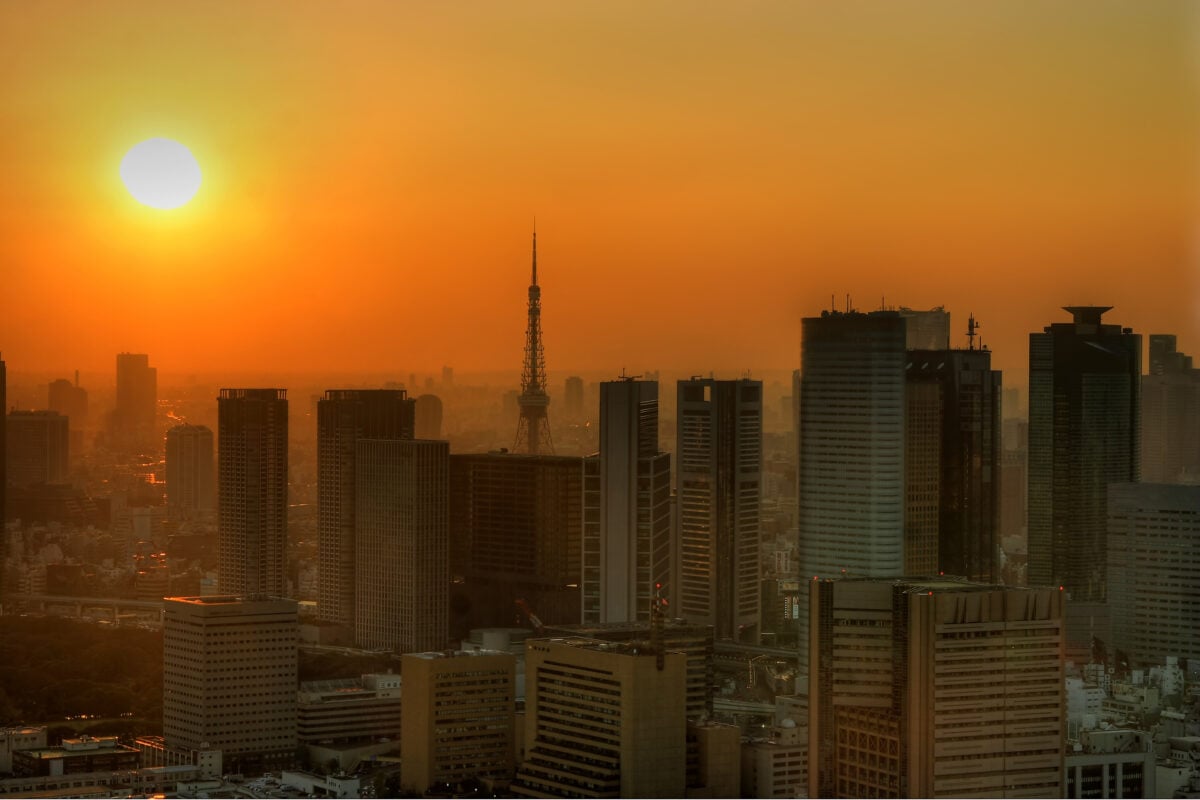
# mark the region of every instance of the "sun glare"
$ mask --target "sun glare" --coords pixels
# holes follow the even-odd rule
[[[138,202],[151,207],[165,210],[177,208],[189,202],[196,194],[201,184],[201,173],[199,165],[188,148],[176,141],[164,138],[152,138],[134,145],[125,155],[120,166],[120,175],[128,191]]]

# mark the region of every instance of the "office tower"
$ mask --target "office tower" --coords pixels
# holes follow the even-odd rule
[[[166,436],[166,470],[168,511],[174,519],[184,519],[215,510],[216,500],[214,484],[215,474],[213,455],[213,433],[208,427],[185,424],[180,424],[169,429]]]
[[[356,548],[356,444],[359,439],[414,439],[416,403],[401,389],[359,390],[327,390],[317,404],[318,430],[318,611],[320,618],[353,629],[355,622]]]
[[[950,315],[941,305],[927,311],[916,310],[905,307],[899,308],[899,314],[905,320],[906,334],[906,350],[942,350],[949,349],[950,329]]]
[[[518,797],[684,797],[685,782],[684,654],[675,652],[658,653],[646,644],[604,642],[581,638],[530,640],[527,645],[526,675],[525,759],[510,790]]]
[[[444,648],[448,633],[448,444],[443,441],[359,439],[356,446],[355,465],[356,516],[355,635],[360,647],[404,653]]]
[[[730,639],[757,644],[760,629],[760,507],[762,492],[762,381],[691,379],[677,383],[677,480],[679,540],[677,606],[674,612],[694,623],[713,625],[716,639]]]
[[[82,452],[84,441],[84,431],[87,427],[88,405],[88,392],[78,385],[78,371],[75,372],[75,383],[65,379],[61,379],[51,382],[48,386],[48,408],[68,417],[72,452]]]
[[[221,593],[255,597],[261,595],[280,597],[287,596],[286,550],[287,540],[288,419],[286,389],[221,389],[218,400],[218,546],[219,584]]]
[[[450,455],[450,570],[458,597],[467,602],[463,620],[454,619],[456,632],[482,627],[503,627],[512,624],[516,599],[524,599],[546,624],[577,622],[580,617],[580,606],[583,458],[567,456],[533,455],[503,453]]]
[[[456,787],[471,779],[504,786],[512,779],[515,767],[515,684],[516,658],[511,653],[481,650],[473,651],[442,651],[404,654],[401,664],[403,677],[401,751],[403,788],[419,794],[446,784]]]
[[[221,750],[225,771],[250,773],[290,766],[296,752],[298,633],[297,608],[295,601],[272,598],[251,600],[228,596],[165,598],[164,607],[163,733],[168,750]]]
[[[801,576],[891,576],[903,572],[905,401],[905,320],[895,312],[823,311],[821,316],[802,320],[802,349],[799,460],[799,555]],[[807,594],[801,593],[798,621],[802,664],[808,641]]]
[[[1200,476],[1200,371],[1192,367],[1192,358],[1176,351],[1176,336],[1151,333],[1149,337],[1150,373],[1141,377],[1141,479],[1147,482],[1160,483],[1195,482]]]
[[[547,412],[550,399],[546,391],[545,361],[540,322],[540,288],[537,283],[537,255],[535,230],[533,238],[531,283],[528,290],[528,316],[521,392],[518,401],[520,411],[514,451],[537,455],[543,453],[553,453]]]
[[[1028,580],[1031,585],[1063,585],[1070,596],[1068,627],[1069,655],[1087,655],[1093,637],[1107,639],[1105,606],[1107,579],[1106,537],[1108,484],[1139,481],[1139,406],[1141,337],[1127,328],[1101,322],[1109,307],[1083,306],[1063,308],[1074,317],[1071,323],[1055,323],[1030,336],[1028,496]]]
[[[809,797],[1062,797],[1065,728],[1063,638],[1064,592],[1054,589],[1013,588],[937,578],[929,580],[889,579],[812,580],[809,692]]]
[[[442,439],[443,409],[443,404],[440,398],[431,394],[424,394],[417,397],[415,401],[415,439]]]
[[[113,434],[120,446],[135,447],[157,447],[154,439],[157,399],[157,369],[149,366],[148,354],[119,353],[116,357],[117,384]]]
[[[648,621],[656,583],[664,584],[671,593],[671,577],[670,454],[658,451],[658,383],[628,378],[601,384],[600,453],[584,460],[583,605],[582,622],[589,623]]]
[[[932,575],[940,572],[986,582],[998,581],[1001,426],[1001,373],[991,369],[991,353],[987,350],[909,350],[906,372],[906,467],[905,574]]]
[[[1107,558],[1112,631],[1112,643],[1107,652],[1124,651],[1132,664],[1160,664],[1167,655],[1200,660],[1200,536],[1200,486],[1144,484],[1110,484],[1108,495]]]
[[[584,416],[584,386],[582,378],[577,376],[570,376],[565,380],[564,395],[564,404],[566,417],[571,420],[581,420]]]
[[[7,415],[6,424],[6,482],[15,487],[24,487],[45,484],[61,484],[67,481],[69,466],[69,423],[67,417],[52,411],[21,411],[13,410]]]

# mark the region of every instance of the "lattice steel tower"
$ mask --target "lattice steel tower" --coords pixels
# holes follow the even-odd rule
[[[545,364],[540,325],[540,288],[537,283],[536,229],[533,234],[532,265],[532,277],[528,292],[528,318],[522,380],[522,392],[518,400],[520,412],[514,452],[532,454],[553,453],[553,449],[547,413],[550,400],[545,389]]]

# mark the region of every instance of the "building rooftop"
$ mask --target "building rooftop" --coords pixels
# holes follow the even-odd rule
[[[417,658],[425,660],[450,659],[450,658],[484,656],[504,656],[513,654],[504,651],[478,649],[480,650],[452,650],[434,651],[415,653],[405,653],[405,657]]]

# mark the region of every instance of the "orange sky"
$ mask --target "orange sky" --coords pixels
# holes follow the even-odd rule
[[[0,3],[0,350],[12,371],[111,370],[116,351],[148,352],[163,372],[331,369],[389,371],[520,369],[531,222],[538,220],[547,363],[554,383],[569,369],[737,371],[798,365],[800,320],[850,292],[859,306],[949,307],[957,334],[973,310],[1001,368],[1025,371],[1028,332],[1063,318],[1061,304],[1113,304],[1112,320],[1144,332],[1177,332],[1181,349],[1200,355],[1197,266],[1200,27],[1195,5],[1165,2],[727,2],[327,3],[39,2]],[[195,152],[206,180],[193,203],[171,213],[140,207],[123,189],[116,169],[129,146],[156,135],[178,139]]]

